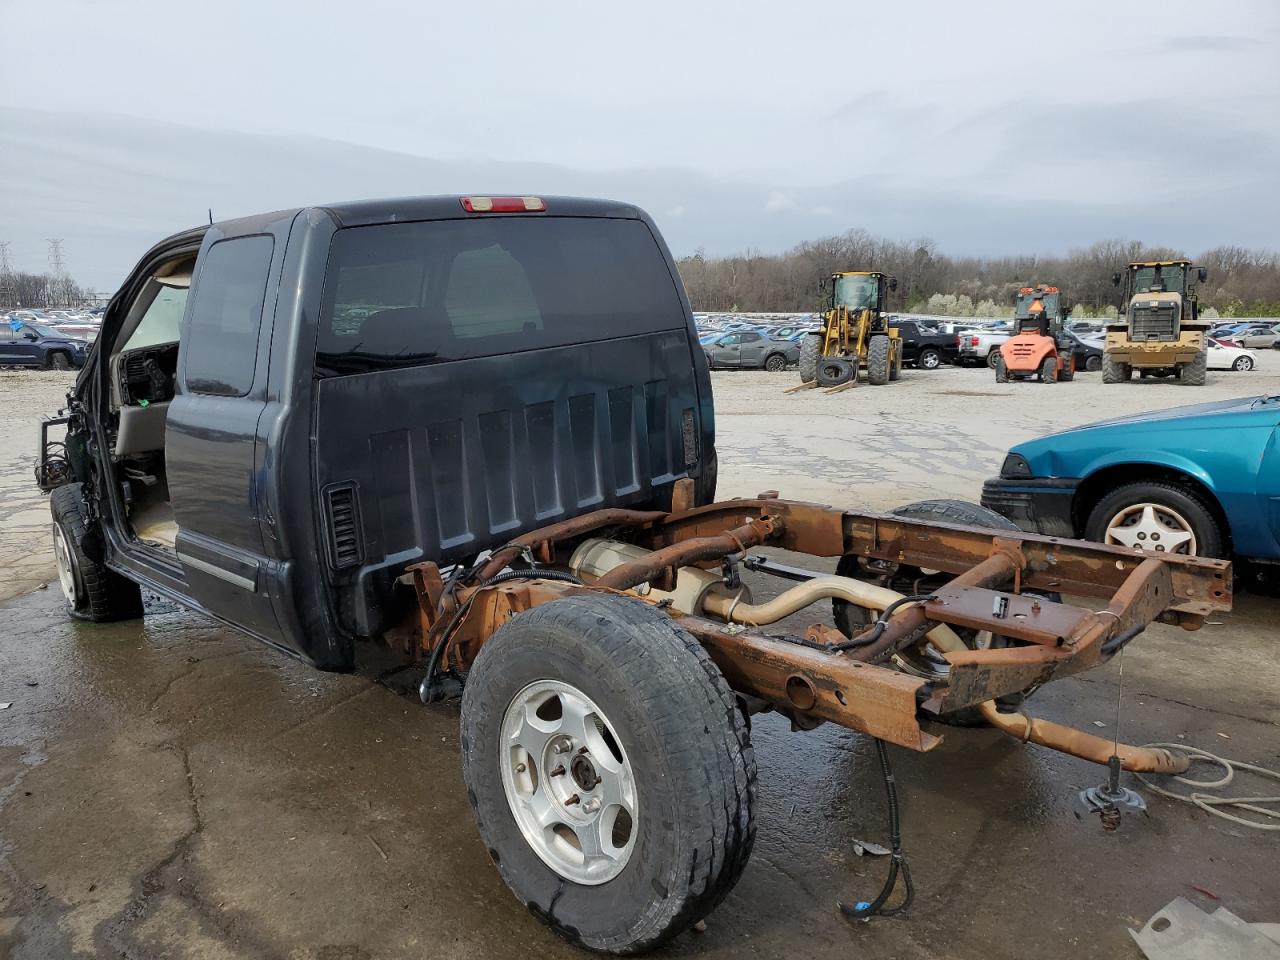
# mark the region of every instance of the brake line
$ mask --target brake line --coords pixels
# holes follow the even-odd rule
[[[879,762],[885,785],[888,813],[890,840],[890,863],[889,872],[879,894],[871,901],[859,901],[851,906],[841,902],[837,904],[842,913],[848,918],[866,921],[875,916],[889,917],[903,914],[910,906],[914,897],[914,889],[907,860],[902,845],[899,807],[895,780],[890,763],[886,745],[883,740],[876,738],[875,743]],[[904,892],[902,902],[892,907],[885,906],[896,888],[899,872],[902,877]]]

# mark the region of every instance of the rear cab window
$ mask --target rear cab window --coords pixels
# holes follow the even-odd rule
[[[337,232],[331,246],[317,348],[317,371],[322,376],[474,358],[686,328],[687,321],[674,279],[648,226],[640,220],[581,217],[495,217],[350,227]]]
[[[248,394],[253,384],[262,314],[274,245],[274,239],[266,234],[217,241],[203,254],[192,298],[187,335],[182,345],[185,371],[185,385],[188,392],[216,396],[241,397]]]

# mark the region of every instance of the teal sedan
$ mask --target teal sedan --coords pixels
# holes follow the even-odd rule
[[[1264,396],[1194,405],[1109,420],[1049,435],[1012,447],[1005,459],[999,477],[985,483],[981,503],[1009,518],[1025,530],[1053,536],[1073,537],[1160,552],[1280,563],[1280,396]]]

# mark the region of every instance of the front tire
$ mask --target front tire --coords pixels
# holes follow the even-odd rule
[[[1104,354],[1102,362],[1103,384],[1112,384],[1130,381],[1132,373],[1131,365],[1114,360],[1111,356]]]
[[[70,370],[72,366],[68,355],[62,352],[55,352],[49,355],[48,364],[48,368],[53,370],[64,371]]]
[[[802,339],[800,355],[798,364],[800,376],[802,383],[810,383],[816,379],[818,364],[821,356],[822,344],[822,336],[815,334],[809,334]]]
[[[1245,355],[1236,359],[1231,366],[1233,370],[1242,372],[1252,370],[1254,366],[1253,360]]]
[[[870,338],[867,350],[867,362],[868,384],[875,386],[888,384],[890,377],[890,365],[891,359],[889,337],[882,335],[878,335]]]
[[[1060,367],[1060,371],[1058,377],[1061,382],[1069,382],[1074,379],[1075,369],[1074,356],[1069,352],[1064,351],[1059,353]]]
[[[1040,382],[1050,384],[1057,382],[1057,367],[1058,359],[1056,354],[1045,358],[1042,362],[1040,369]]]
[[[1096,355],[1087,356],[1085,363],[1085,370],[1089,372],[1096,372],[1101,369],[1103,364],[1102,357]]]
[[[1205,385],[1207,377],[1207,349],[1202,349],[1191,363],[1184,364],[1178,368],[1177,374],[1179,382],[1184,385],[1199,386]]]
[[[466,681],[461,719],[463,773],[479,831],[501,876],[522,904],[571,943],[598,951],[622,954],[639,953],[665,943],[706,915],[735,886],[749,857],[754,837],[755,761],[743,712],[720,672],[695,639],[668,616],[642,601],[601,594],[583,594],[546,603],[511,619],[484,644]],[[575,870],[578,860],[598,867]]]
[[[1007,368],[1002,356],[997,355],[995,369],[995,382],[999,384],[1009,383],[1009,378]]]
[[[108,622],[140,618],[143,614],[141,591],[137,584],[116,573],[86,553],[84,546],[89,527],[86,516],[82,484],[74,483],[55,488],[50,496],[56,564],[63,595],[72,616],[95,622]]]
[[[1086,539],[1109,544],[1139,548],[1153,552],[1216,558],[1226,558],[1225,540],[1222,529],[1211,508],[1200,493],[1182,485],[1168,482],[1136,482],[1120,486],[1103,497],[1091,511],[1085,529]]]

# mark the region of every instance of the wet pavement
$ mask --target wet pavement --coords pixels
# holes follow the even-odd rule
[[[154,601],[140,622],[98,626],[68,619],[56,588],[30,590],[0,604],[0,702],[13,704],[0,712],[0,959],[29,960],[70,957],[187,958],[471,958],[580,956],[519,907],[501,883],[475,833],[460,777],[456,704],[422,707],[412,694],[414,677],[370,656],[355,675],[322,674],[206,620]],[[1137,958],[1127,933],[1176,895],[1212,907],[1205,890],[1247,921],[1280,920],[1280,859],[1276,836],[1245,831],[1188,807],[1150,796],[1150,817],[1128,817],[1115,835],[1074,814],[1075,791],[1102,781],[1102,768],[1015,742],[988,730],[955,730],[928,756],[893,749],[917,901],[906,918],[850,924],[836,912],[836,899],[871,899],[887,864],[852,854],[855,838],[885,842],[884,797],[871,740],[834,727],[794,734],[780,717],[756,716],[753,734],[760,774],[757,847],[741,883],[709,919],[707,932],[682,935],[662,956],[948,958]],[[1137,742],[1176,740],[1255,763],[1280,768],[1280,672],[1276,660],[1276,600],[1242,595],[1234,613],[1194,634],[1156,625],[1125,652],[1123,736]],[[1037,692],[1028,711],[1106,735],[1114,731],[1117,663]],[[39,573],[37,524],[17,555],[5,551],[0,563]],[[721,422],[722,451],[759,442],[728,417]],[[801,459],[795,474],[816,488],[832,482],[817,461]],[[951,495],[973,497],[968,478],[959,477]],[[887,464],[903,454],[863,443]],[[837,467],[850,475],[864,468],[852,459]]]

